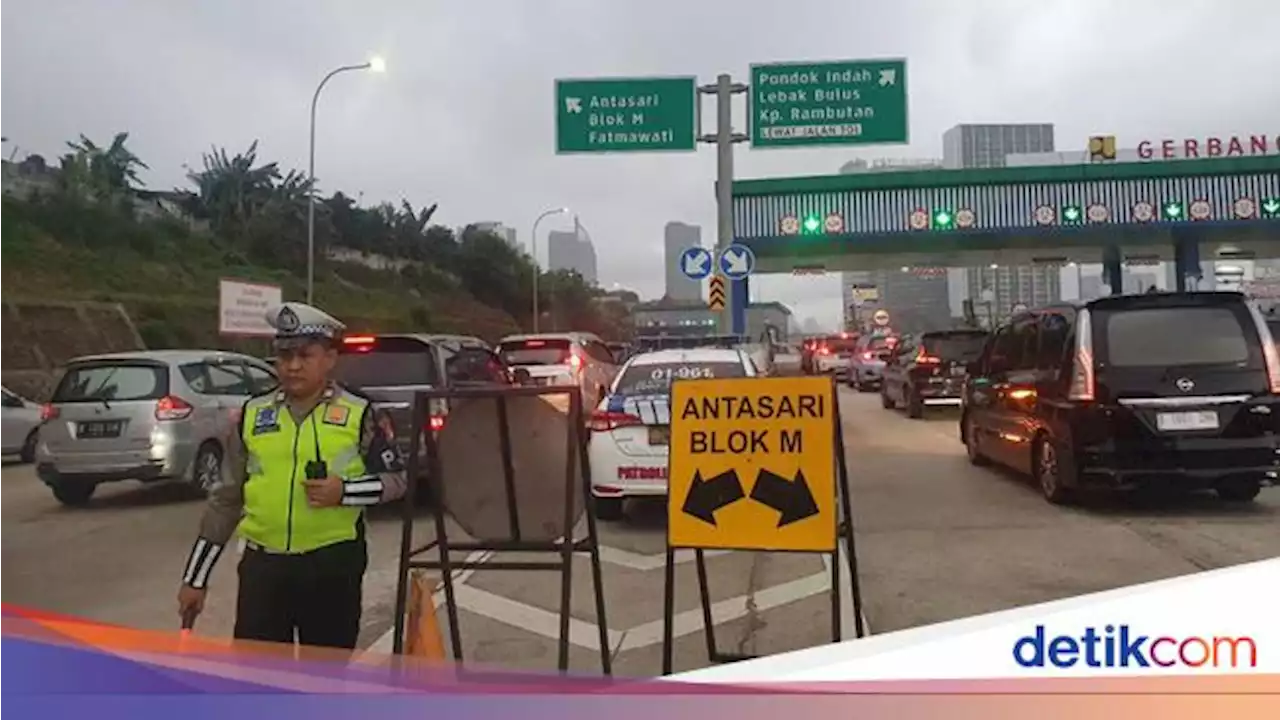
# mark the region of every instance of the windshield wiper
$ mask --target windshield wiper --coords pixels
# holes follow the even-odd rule
[[[111,410],[108,395],[106,391],[109,383],[120,368],[116,367],[111,369],[97,386],[94,391],[86,394],[87,399],[95,399],[101,401],[105,409]]]

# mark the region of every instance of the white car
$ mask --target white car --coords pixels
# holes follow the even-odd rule
[[[3,455],[18,455],[23,462],[29,463],[34,460],[40,425],[42,421],[41,407],[3,387]]]
[[[567,333],[507,336],[500,341],[497,352],[512,370],[521,369],[528,373],[532,385],[577,386],[581,389],[584,412],[596,406],[616,376],[618,369],[613,353],[601,339],[592,333]]]
[[[820,340],[815,351],[814,360],[814,366],[816,374],[830,374],[839,379],[848,377],[851,365],[851,360],[856,344],[856,339],[846,332],[841,334],[829,336]]]
[[[673,379],[686,379],[758,376],[756,366],[742,349],[696,348],[665,350],[637,355],[628,361],[591,417],[588,447],[592,489],[598,519],[614,520],[622,518],[624,499],[632,497],[661,497],[667,494],[668,449],[670,434],[670,390]]]

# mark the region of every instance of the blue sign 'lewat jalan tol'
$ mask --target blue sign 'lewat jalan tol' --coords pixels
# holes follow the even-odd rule
[[[691,280],[703,280],[711,274],[713,266],[711,253],[703,247],[690,247],[683,251],[678,260],[681,273]]]

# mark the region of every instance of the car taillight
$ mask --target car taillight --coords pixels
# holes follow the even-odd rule
[[[644,421],[639,417],[630,413],[609,411],[596,411],[592,414],[589,424],[589,429],[594,432],[607,432],[621,428],[642,425]]]
[[[830,349],[826,347],[822,347],[817,350],[818,354],[825,355],[830,355]]]
[[[571,353],[568,359],[568,363],[571,369],[576,372],[582,369],[583,361],[581,356],[575,353]]]
[[[864,360],[870,361],[875,359],[875,353],[867,351],[869,352],[864,352],[862,356]]]
[[[922,349],[915,359],[916,364],[938,364],[942,361],[939,357],[929,356]]]
[[[429,417],[426,427],[433,432],[440,432],[443,428],[445,424],[445,417],[433,415]]]
[[[1272,335],[1265,319],[1255,305],[1250,304],[1249,308],[1255,322],[1262,345],[1264,361],[1268,379],[1269,391],[1274,394],[1280,394],[1280,352],[1276,344],[1277,339]]]
[[[178,420],[183,419],[189,416],[194,410],[193,406],[184,400],[178,397],[170,395],[161,398],[156,402],[155,417],[159,421]]]
[[[40,416],[42,422],[56,419],[59,415],[59,411],[57,407],[50,403],[46,403],[41,408],[41,412]]]
[[[1090,312],[1086,309],[1080,311],[1077,321],[1072,374],[1068,395],[1069,399],[1075,401],[1094,401],[1096,393],[1093,347]]]

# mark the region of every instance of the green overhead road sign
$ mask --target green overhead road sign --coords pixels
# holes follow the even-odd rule
[[[556,147],[558,153],[582,153],[692,151],[696,148],[696,79],[692,77],[656,77],[648,78],[556,79]]]
[[[798,147],[832,145],[904,144],[908,142],[908,130],[906,61],[901,59],[886,60],[863,60],[811,63],[760,64],[751,66],[751,147],[756,148]]]

